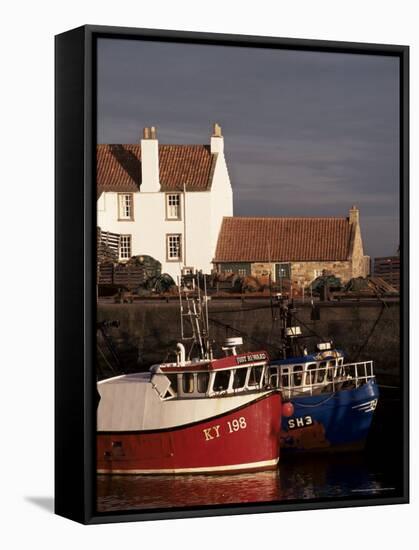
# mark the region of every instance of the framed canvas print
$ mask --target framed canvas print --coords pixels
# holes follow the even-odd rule
[[[408,46],[399,46],[87,26],[56,36],[56,513],[84,523],[91,523],[402,503],[408,502]]]

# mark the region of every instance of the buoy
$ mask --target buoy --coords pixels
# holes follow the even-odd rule
[[[289,417],[293,415],[294,413],[294,407],[292,403],[290,402],[284,402],[282,406],[282,413],[284,417]]]

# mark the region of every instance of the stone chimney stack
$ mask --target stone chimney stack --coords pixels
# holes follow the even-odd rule
[[[141,139],[141,181],[140,192],[156,192],[160,191],[159,170],[159,159],[158,142],[156,133],[156,129],[153,125],[151,128],[147,127],[143,129],[143,139]]]
[[[213,127],[213,132],[211,138],[211,154],[216,153],[223,153],[224,151],[224,140],[222,135],[221,126],[217,123],[215,123]]]
[[[354,204],[351,209],[349,211],[349,221],[351,225],[355,224],[359,224],[359,210]]]

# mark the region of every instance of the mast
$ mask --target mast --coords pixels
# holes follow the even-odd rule
[[[209,337],[208,297],[207,296],[205,276],[204,277],[204,295],[199,282],[200,273],[196,273],[196,275],[191,275],[189,286],[187,281],[188,275],[184,275],[179,278],[179,299],[181,322],[181,340],[191,342],[188,358],[190,359],[195,345],[198,349],[200,360],[212,359],[212,351]],[[186,334],[184,318],[188,320],[191,331],[190,335]],[[196,297],[192,295],[196,293]]]

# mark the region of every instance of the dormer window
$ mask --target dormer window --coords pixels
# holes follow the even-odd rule
[[[181,220],[181,193],[167,193],[166,196],[166,216],[167,220]]]
[[[133,204],[133,193],[118,193],[118,221],[134,221]]]

